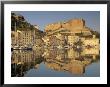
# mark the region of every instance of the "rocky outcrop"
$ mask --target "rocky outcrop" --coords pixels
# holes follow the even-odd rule
[[[50,24],[45,27],[45,32],[50,32],[55,30],[62,29],[63,28],[72,32],[82,32],[80,31],[84,32],[82,31],[89,32],[89,27],[88,29],[85,25],[85,20],[81,19],[72,19],[66,22],[61,22]]]

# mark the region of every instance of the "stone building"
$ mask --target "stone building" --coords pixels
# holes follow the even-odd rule
[[[79,41],[79,36],[77,36],[69,35],[68,38],[68,44],[72,46],[73,46],[75,42]]]
[[[17,41],[19,41],[19,37],[18,32],[11,31],[11,45],[13,46],[17,46],[19,42]]]
[[[100,41],[99,38],[95,38],[93,34],[93,38],[86,38],[82,39],[83,43],[84,46],[88,46],[88,45],[95,48],[99,49],[100,45],[99,46]]]
[[[85,20],[81,19],[72,19],[66,22],[61,22],[50,24],[45,27],[46,37],[48,38],[42,38],[45,40],[44,42],[45,44],[45,41],[47,41],[46,43],[48,43],[52,41],[53,39],[57,38],[58,41],[55,40],[54,43],[58,42],[58,45],[61,46],[67,46],[65,45],[73,46],[76,41],[77,43],[79,39],[82,39],[82,36],[85,37],[93,36],[90,28],[88,28],[85,24]],[[86,41],[85,40],[84,44],[88,44],[86,43],[90,44]],[[50,37],[56,37],[52,39]],[[84,41],[83,39],[82,41]],[[60,44],[61,43],[63,44]]]
[[[43,40],[42,39],[43,35],[43,31],[42,33],[41,31],[37,29],[31,30],[28,29],[26,30],[19,31],[21,30],[13,31],[11,31],[11,46],[14,47],[20,47],[18,48],[27,47],[31,47],[35,49],[36,47],[44,45],[43,44]]]
[[[12,40],[12,44],[11,42],[12,46],[25,47],[27,47],[31,46],[29,47],[33,46],[33,45],[35,41],[35,31],[27,30],[29,31],[20,31],[16,30],[18,31],[14,31],[10,32],[12,33],[12,38],[11,36]]]
[[[67,30],[70,32],[77,33],[75,34],[80,33],[88,33],[86,34],[91,35],[91,33],[88,27],[85,26],[85,21],[82,19],[72,19],[66,22],[61,22],[50,24],[45,27],[45,32],[51,32],[52,30],[52,32],[56,30],[61,30],[63,27],[66,31]]]

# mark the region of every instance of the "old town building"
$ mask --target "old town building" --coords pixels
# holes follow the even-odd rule
[[[50,24],[45,27],[46,36],[45,37],[47,38],[43,38],[44,42],[44,43],[48,44],[47,43],[51,45],[51,46],[55,46],[51,43],[50,42],[54,41],[53,43],[58,45],[56,46],[68,46],[66,45],[70,46],[74,46],[76,42],[77,43],[80,39],[83,43],[83,46],[86,46],[90,44],[90,45],[94,45],[98,47],[99,47],[99,38],[95,37],[95,35],[91,32],[92,30],[85,25],[85,20],[81,19],[72,19],[66,22],[61,22]],[[55,38],[52,38],[53,37]]]

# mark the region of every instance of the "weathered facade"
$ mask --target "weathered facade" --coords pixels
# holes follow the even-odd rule
[[[25,30],[21,31],[17,30],[18,31],[12,31],[11,34],[11,40],[12,38],[11,43],[12,47],[20,47],[18,48],[27,47],[33,47],[34,48],[38,46],[42,46],[43,41],[42,40],[42,36],[38,33],[40,33],[40,31],[32,30],[27,30],[23,31]]]
[[[99,47],[99,38],[96,38],[94,34],[92,34],[91,29],[86,26],[85,24],[85,20],[81,19],[72,19],[66,22],[61,22],[50,24],[45,27],[46,36],[45,37],[47,38],[43,38],[45,44],[46,43],[47,45],[47,42],[49,46],[54,46],[53,43],[57,45],[58,46],[64,47],[65,46],[74,46],[76,42],[77,43],[80,39],[83,44],[82,46],[92,45],[92,46],[94,45],[98,47]],[[51,42],[53,41],[53,42],[52,44]]]
[[[35,31],[12,31],[12,36],[13,34],[12,39],[12,46],[16,46],[20,47],[24,46],[22,47],[32,46],[34,44],[35,38]]]
[[[82,33],[86,34],[91,35],[91,33],[88,27],[85,26],[85,21],[82,19],[72,19],[66,22],[60,22],[52,24],[47,25],[45,29],[45,32],[52,32],[57,30],[61,31],[59,30],[62,30],[63,27],[64,30],[68,30],[69,32],[70,34],[70,32],[76,34],[74,33],[78,34],[76,33]],[[67,31],[67,33],[68,33],[68,32]]]

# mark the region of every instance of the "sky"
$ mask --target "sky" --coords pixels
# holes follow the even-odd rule
[[[61,22],[63,21],[67,21],[71,19],[82,18],[86,21],[85,22],[86,26],[92,29],[93,30],[100,32],[100,12],[98,11],[17,11],[13,13],[19,14],[23,16],[24,16],[24,17],[27,21],[33,25],[38,25],[40,30],[44,31],[45,26],[48,24],[55,23],[61,21]]]

